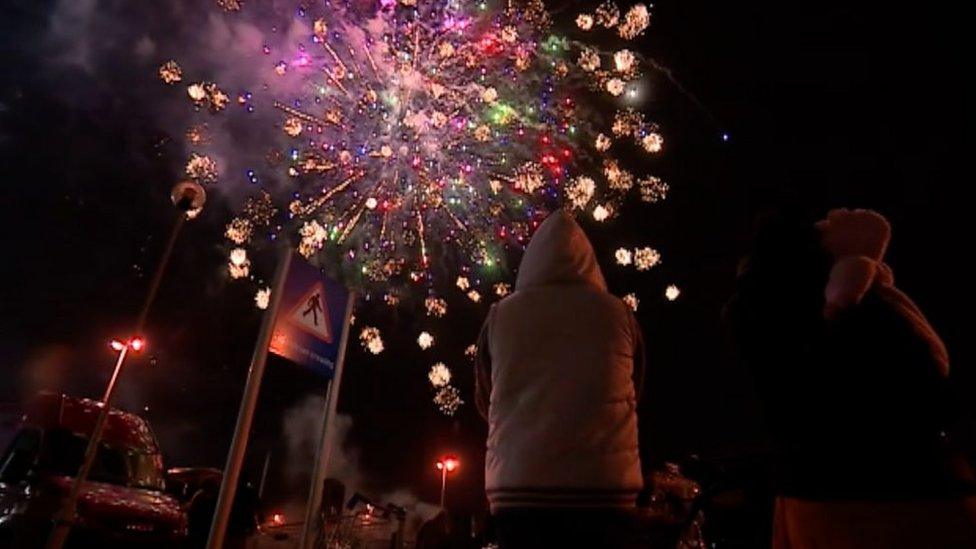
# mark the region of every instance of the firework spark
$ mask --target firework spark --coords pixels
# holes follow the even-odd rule
[[[228,262],[228,272],[232,279],[236,279],[248,277],[250,273],[250,261],[247,255],[247,251],[242,248],[235,248],[230,252]]]
[[[625,248],[618,248],[615,253],[615,259],[618,265],[625,266],[632,264],[633,260],[633,254],[629,249]]]
[[[271,291],[270,288],[265,287],[257,291],[254,298],[256,307],[262,310],[267,309],[270,302]]]
[[[182,70],[178,63],[172,60],[170,60],[161,65],[158,70],[158,75],[163,82],[167,84],[174,84],[180,82],[182,79]]]
[[[460,391],[452,386],[446,386],[437,391],[433,399],[434,403],[442,413],[448,416],[453,416],[464,403],[460,395]]]
[[[681,290],[676,285],[672,284],[666,288],[665,293],[665,297],[670,301],[675,301],[681,295]]]
[[[442,362],[438,362],[432,366],[428,374],[428,378],[433,387],[438,388],[442,388],[447,386],[451,383],[452,375],[450,369]]]
[[[634,265],[638,271],[644,271],[649,270],[660,263],[661,257],[659,252],[649,247],[634,249]]]
[[[379,329],[367,326],[362,329],[359,337],[361,345],[372,354],[377,355],[384,351],[384,346]]]

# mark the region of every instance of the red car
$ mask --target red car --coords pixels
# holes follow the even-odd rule
[[[164,470],[161,454],[155,437],[145,420],[134,414],[112,409],[109,414],[99,450],[89,477],[81,492],[78,503],[78,521],[73,528],[69,545],[75,547],[171,547],[182,544],[187,534],[187,516],[179,501],[164,491]],[[0,459],[0,548],[40,547],[44,544],[54,516],[67,493],[77,472],[100,406],[94,401],[53,394],[42,394],[31,401],[16,422],[14,436]]]

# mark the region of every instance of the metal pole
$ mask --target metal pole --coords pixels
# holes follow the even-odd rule
[[[333,425],[336,412],[344,367],[346,349],[350,329],[350,323],[356,297],[355,293],[349,293],[346,310],[343,319],[343,329],[337,356],[336,366],[334,375],[328,387],[321,434],[319,439],[315,462],[311,478],[311,482],[302,531],[300,548],[305,549],[312,546],[317,528],[316,518],[321,504],[323,485],[327,472],[328,463],[331,457],[332,445],[328,444],[328,437],[333,431]]]
[[[263,497],[264,490],[269,468],[272,451],[268,450],[262,471],[262,473],[258,490],[258,498],[260,501]]]
[[[62,505],[46,545],[46,549],[61,549],[67,540],[74,521],[81,489],[91,470],[110,411],[114,394],[121,371],[131,345],[131,338],[140,336],[148,316],[149,310],[156,297],[161,280],[170,260],[178,235],[187,218],[185,214],[181,213],[174,224],[159,264],[155,272],[138,318],[134,332],[125,342],[125,346],[120,350],[115,367],[100,404],[100,410],[88,441],[81,465],[73,481],[68,497]]]
[[[442,483],[441,490],[440,505],[443,509],[445,508],[446,490],[447,469],[446,465],[441,469],[442,473]]]
[[[271,299],[263,318],[253,355],[231,445],[224,470],[221,486],[207,545],[207,549],[221,549],[223,544],[238,483],[258,397],[264,373],[269,346],[292,256],[291,248],[285,247],[273,281]]]

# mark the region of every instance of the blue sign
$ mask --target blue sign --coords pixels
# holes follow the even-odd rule
[[[292,256],[274,324],[269,350],[273,353],[309,368],[329,379],[333,377],[339,355],[343,333],[348,329],[347,308],[352,295],[347,288],[323,274],[316,268],[297,256]]]

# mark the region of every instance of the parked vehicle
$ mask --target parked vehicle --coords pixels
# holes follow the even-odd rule
[[[100,446],[90,474],[80,494],[77,509],[78,518],[69,540],[69,547],[172,547],[182,544],[187,535],[187,515],[180,501],[165,491],[163,460],[155,437],[147,422],[137,415],[112,408],[109,414]],[[41,394],[30,401],[14,426],[14,436],[0,459],[0,548],[43,547],[55,515],[63,502],[77,473],[100,407],[95,401],[54,394]]]
[[[223,476],[220,469],[201,467],[181,467],[169,469],[166,473],[167,491],[181,501],[187,514],[188,522],[188,541],[185,547],[192,548],[204,547],[208,538]],[[225,547],[236,547],[242,545],[244,541],[258,532],[265,521],[256,489],[249,483],[242,479],[238,486],[224,543]]]

